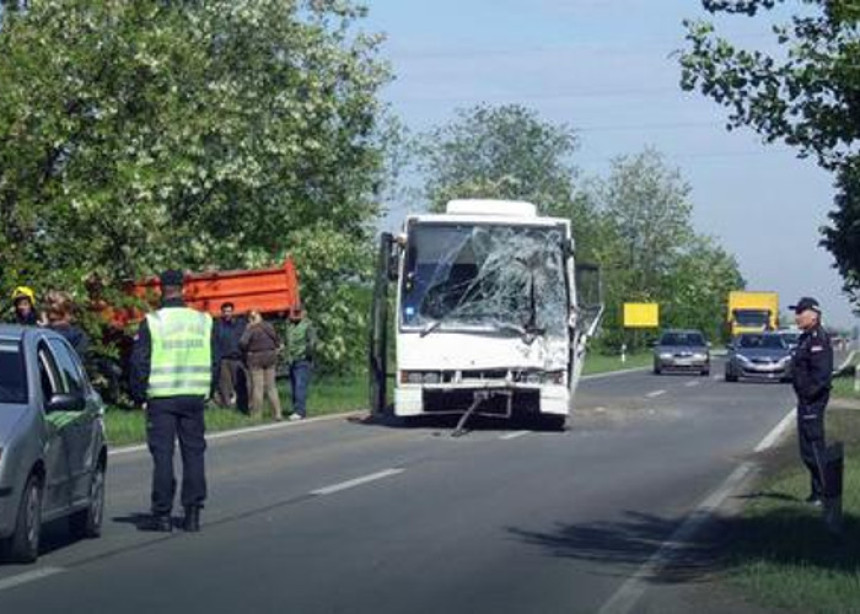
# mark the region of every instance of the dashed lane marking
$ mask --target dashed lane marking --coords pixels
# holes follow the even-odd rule
[[[667,390],[658,390],[647,393],[645,396],[648,398],[655,398],[660,396],[664,394],[666,394]]]
[[[313,491],[309,494],[316,496],[323,496],[332,494],[372,482],[376,481],[399,474],[405,471],[403,468],[390,468],[385,470],[321,488]]]
[[[685,387],[691,388],[699,385],[699,382],[697,381],[690,381],[685,384]]]

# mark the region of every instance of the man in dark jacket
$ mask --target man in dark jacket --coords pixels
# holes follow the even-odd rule
[[[220,404],[226,408],[235,404],[241,409],[247,409],[247,394],[238,394],[245,391],[245,374],[239,342],[245,330],[247,323],[245,318],[234,316],[234,304],[229,301],[221,305],[221,317],[215,324],[214,332],[216,348],[219,358],[216,386]]]
[[[793,359],[793,384],[797,397],[797,418],[800,455],[810,473],[811,487],[807,502],[820,506],[823,492],[825,437],[825,411],[829,398],[833,366],[833,353],[829,337],[821,325],[821,310],[816,299],[804,296],[791,308],[795,312],[797,325],[803,332],[799,339]]]

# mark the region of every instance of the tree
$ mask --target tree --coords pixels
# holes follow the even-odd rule
[[[626,340],[623,329],[622,306],[624,302],[658,302],[661,310],[661,326],[700,328],[713,338],[720,337],[720,327],[724,319],[728,292],[743,286],[737,262],[711,238],[697,234],[692,227],[690,189],[677,169],[669,167],[660,152],[647,148],[638,154],[619,157],[612,161],[609,177],[589,182],[589,197],[602,219],[603,230],[598,260],[604,269],[605,291],[607,307],[604,343],[613,348]]]
[[[169,265],[191,269],[247,267],[273,263],[287,253],[294,254],[300,272],[305,303],[320,325],[323,362],[345,364],[362,354],[353,339],[363,340],[363,320],[344,288],[370,271],[369,241],[384,173],[383,106],[376,96],[390,74],[377,55],[380,37],[359,32],[354,26],[364,13],[349,0],[213,0],[206,2],[45,0],[29,2],[26,10],[4,12],[0,40],[0,258],[4,288],[18,283],[79,288],[91,273],[109,281],[151,273]]]
[[[496,106],[482,104],[457,112],[455,120],[432,130],[421,138],[417,149],[420,170],[425,180],[424,195],[432,211],[441,211],[449,200],[460,198],[490,198],[522,200],[535,204],[542,214],[570,218],[578,251],[584,258],[591,259],[600,243],[599,218],[588,200],[576,192],[575,181],[579,173],[572,163],[572,157],[577,148],[577,138],[570,126],[544,121],[535,111],[516,104]]]
[[[797,3],[797,13],[788,25],[774,27],[774,36],[784,51],[779,56],[738,48],[716,34],[712,23],[685,21],[690,49],[681,56],[682,88],[699,91],[730,110],[727,128],[750,126],[770,142],[781,140],[797,149],[801,156],[814,156],[821,166],[835,173],[837,180],[836,208],[830,215],[831,225],[823,230],[822,244],[832,253],[845,282],[846,293],[860,306],[860,251],[857,247],[860,233],[860,209],[857,205],[857,169],[860,164],[856,146],[860,131],[860,29],[860,5],[854,0],[807,0]],[[774,8],[778,0],[703,0],[704,7],[710,12],[755,16]]]

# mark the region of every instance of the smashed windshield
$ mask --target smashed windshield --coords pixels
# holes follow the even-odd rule
[[[11,403],[18,404],[27,402],[27,385],[23,354],[18,343],[0,341],[0,403]]]
[[[422,327],[428,331],[434,328],[493,327],[533,334],[566,335],[568,318],[568,290],[565,271],[564,226],[544,227],[456,224],[417,224],[410,227],[402,289],[402,323],[406,326]]]

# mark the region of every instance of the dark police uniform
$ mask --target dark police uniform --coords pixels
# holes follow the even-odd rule
[[[829,337],[819,324],[801,334],[793,359],[793,385],[798,399],[797,412],[797,420],[800,455],[811,476],[811,488],[810,501],[822,498],[825,442],[824,413],[829,399],[833,366],[833,353]]]
[[[157,323],[159,313],[186,307],[181,299],[164,300],[154,319],[148,318],[141,323],[137,334],[131,359],[131,392],[134,400],[139,404],[147,403],[147,438],[154,465],[151,496],[152,523],[143,527],[152,530],[170,531],[172,527],[170,517],[176,486],[173,469],[174,441],[179,439],[183,468],[181,502],[185,509],[185,529],[194,531],[199,529],[199,513],[207,494],[204,462],[205,442],[204,407],[217,357],[212,337],[211,318],[205,314],[199,314],[201,321],[209,325],[205,343],[198,337],[200,345],[208,345],[211,357],[207,360],[209,371],[193,375],[192,371],[203,371],[202,367],[192,368],[181,366],[167,371],[177,371],[178,375],[162,375],[163,369],[153,369],[153,363],[157,363],[159,346],[154,346],[152,323]],[[193,394],[175,394],[169,389],[174,385],[181,393],[183,383],[187,391],[189,378],[196,378],[194,385],[199,385],[200,390]],[[177,282],[173,271],[162,276],[162,281]],[[167,389],[165,394],[159,394],[159,387]]]

